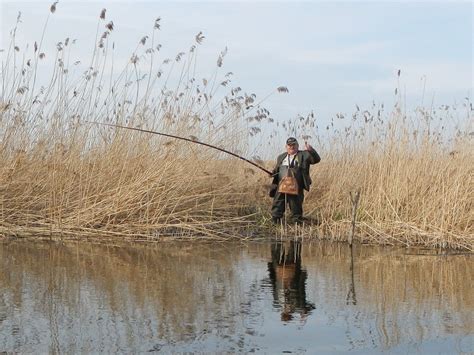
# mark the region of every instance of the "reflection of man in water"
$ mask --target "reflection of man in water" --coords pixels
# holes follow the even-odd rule
[[[271,251],[272,261],[268,263],[269,273],[273,288],[274,306],[281,309],[281,321],[289,321],[293,319],[293,313],[299,313],[303,319],[316,307],[313,304],[306,301],[305,284],[307,276],[307,272],[301,269],[301,242],[290,241],[290,242],[272,244]]]

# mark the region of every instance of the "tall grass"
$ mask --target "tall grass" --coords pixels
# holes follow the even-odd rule
[[[464,126],[445,128],[443,122],[438,129],[430,131],[428,127],[437,116],[418,117],[415,113],[407,117],[396,106],[388,115],[377,117],[372,116],[360,126],[336,137],[331,143],[320,168],[315,171],[316,189],[308,196],[307,205],[318,215],[331,234],[342,234],[341,239],[346,237],[351,215],[351,203],[349,192],[359,190],[362,196],[358,211],[360,232],[359,237],[364,241],[411,245],[418,244],[440,247],[446,246],[472,249],[474,240],[474,161],[472,132],[472,109],[468,104],[461,113]],[[359,118],[355,116],[352,120],[356,122]]]
[[[0,131],[1,139],[1,165],[0,232],[4,235],[77,235],[84,236],[125,235],[158,237],[162,235],[227,235],[229,230],[241,227],[243,220],[238,213],[242,208],[242,192],[230,183],[230,168],[237,177],[243,170],[232,161],[226,161],[216,152],[154,136],[96,126],[89,122],[110,122],[172,133],[201,140],[237,151],[244,145],[246,133],[240,121],[245,103],[252,99],[248,96],[237,95],[239,88],[232,89],[232,94],[225,98],[213,99],[230,80],[231,73],[223,75],[224,79],[217,84],[218,74],[225,52],[219,56],[216,72],[208,79],[197,80],[194,76],[197,48],[205,38],[199,33],[189,51],[177,54],[174,59],[159,58],[160,45],[153,41],[160,27],[158,18],[153,25],[153,35],[141,38],[126,67],[117,74],[113,71],[114,47],[110,40],[113,30],[113,22],[106,22],[102,11],[97,26],[105,31],[98,33],[90,67],[78,75],[72,63],[67,52],[72,43],[67,39],[57,44],[52,75],[48,85],[35,89],[39,75],[38,63],[53,55],[43,54],[40,43],[25,51],[22,62],[17,59],[21,51],[15,41],[16,28],[12,33],[12,40],[2,67],[2,82]]]
[[[231,85],[233,73],[223,71],[224,51],[218,55],[215,71],[206,78],[198,78],[196,58],[204,39],[202,32],[197,34],[191,47],[170,59],[163,57],[159,42],[160,18],[150,25],[151,33],[138,40],[124,68],[117,68],[113,38],[114,24],[101,12],[98,20],[95,47],[90,59],[79,61],[70,57],[74,40],[66,39],[56,44],[56,53],[43,53],[43,41],[47,40],[47,23],[57,14],[51,10],[39,41],[28,45],[16,43],[16,28],[12,30],[10,46],[2,52],[0,111],[0,235],[84,237],[120,236],[153,238],[168,235],[228,237],[247,227],[256,228],[266,225],[270,200],[266,195],[267,177],[242,163],[209,149],[156,136],[95,125],[88,122],[107,122],[165,132],[203,141],[251,156],[251,142],[284,142],[285,135],[312,132],[309,137],[323,157],[323,162],[312,170],[314,185],[305,202],[305,213],[320,223],[311,230],[317,235],[337,239],[346,238],[351,217],[349,191],[361,190],[362,198],[359,210],[358,237],[361,241],[473,249],[473,181],[472,106],[467,99],[454,115],[422,108],[408,114],[399,96],[393,108],[373,107],[367,110],[358,109],[350,119],[338,114],[336,119],[349,121],[344,130],[339,122],[322,128],[314,113],[279,125],[262,105],[264,101]],[[44,81],[44,62],[52,66],[50,77]],[[455,117],[461,123],[455,127],[442,123]],[[284,86],[273,92],[278,95],[287,91]],[[259,162],[264,154],[253,157]]]

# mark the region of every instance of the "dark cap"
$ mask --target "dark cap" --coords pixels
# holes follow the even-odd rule
[[[286,142],[287,145],[291,145],[298,144],[298,143],[297,139],[293,137],[289,137]]]

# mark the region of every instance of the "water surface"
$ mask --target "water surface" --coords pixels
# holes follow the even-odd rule
[[[355,246],[352,259],[348,245],[313,242],[217,243],[187,242],[116,246],[85,243],[51,243],[29,242],[0,242],[0,351],[15,352],[146,352],[150,351],[175,352],[257,352],[330,353],[347,352],[364,354],[385,351],[392,353],[473,353],[474,305],[472,291],[474,262],[471,255],[441,255],[431,251],[409,251],[402,249]]]

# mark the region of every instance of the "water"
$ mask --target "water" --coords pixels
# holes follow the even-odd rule
[[[7,242],[0,244],[0,351],[13,352],[189,352],[328,353],[350,352],[356,354],[387,352],[392,353],[474,353],[474,302],[472,292],[474,259],[471,255],[439,255],[434,252],[362,246],[355,246],[351,265],[351,252],[347,245],[320,243],[217,243],[187,242],[116,246],[81,243]]]

